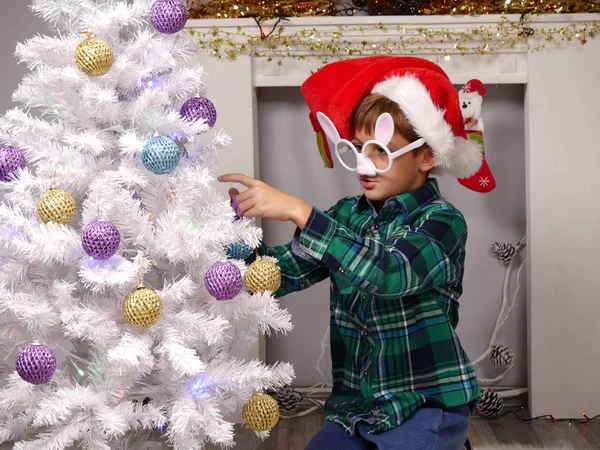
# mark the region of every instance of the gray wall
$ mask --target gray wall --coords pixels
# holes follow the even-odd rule
[[[496,241],[517,243],[525,231],[524,85],[490,85],[484,98],[485,142],[488,161],[497,181],[497,188],[490,194],[479,194],[462,187],[454,178],[440,178],[442,193],[464,213],[469,225],[469,235],[464,283],[465,292],[461,300],[459,334],[467,353],[475,360],[487,348],[500,306],[505,268],[488,249]],[[317,150],[313,132],[307,117],[308,111],[297,88],[270,88],[260,90],[258,99],[259,150],[261,179],[320,208],[327,208],[343,197],[362,192],[355,175],[336,165],[334,169],[324,168]],[[307,290],[281,299],[282,305],[291,311],[295,328],[289,335],[270,338],[266,344],[269,362],[288,361],[295,365],[297,386],[310,386],[323,380],[315,368],[321,351],[321,343],[328,326],[328,281]],[[517,352],[517,365],[503,382],[501,386],[526,386],[526,274],[523,270],[519,301],[498,340]],[[267,245],[285,244],[292,237],[294,225],[266,220],[263,224]],[[478,369],[479,376],[491,378],[499,374],[498,369],[485,364]],[[329,362],[319,366],[327,370]]]
[[[15,106],[11,99],[13,93],[22,79],[26,71],[26,65],[17,63],[14,54],[17,42],[21,42],[38,34],[50,34],[45,22],[32,14],[28,7],[30,0],[2,0],[2,11],[0,15],[0,56],[2,60],[2,68],[0,72],[0,114]]]

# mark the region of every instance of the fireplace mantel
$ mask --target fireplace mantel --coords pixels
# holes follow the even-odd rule
[[[479,16],[438,16],[374,17],[370,16],[344,17],[294,18],[284,22],[280,39],[263,41],[272,47],[263,46],[259,48],[261,55],[252,57],[252,81],[254,87],[299,86],[311,72],[318,69],[326,61],[348,56],[348,49],[358,50],[363,55],[386,54],[385,42],[403,40],[402,53],[432,59],[443,67],[456,84],[464,83],[476,74],[484,83],[527,83],[528,55],[529,49],[547,44],[546,35],[535,31],[584,26],[598,19],[598,14],[553,15],[537,16],[525,25],[535,33],[526,40],[514,38],[521,29],[518,15],[503,16],[504,27],[498,28],[500,17],[495,15]],[[191,20],[187,26],[199,35],[199,41],[208,46],[205,51],[209,54],[217,47],[221,57],[227,58],[227,51],[233,47],[225,45],[213,47],[209,44],[222,39],[228,39],[232,42],[243,43],[250,36],[259,36],[259,29],[254,19],[223,19],[219,20]],[[276,25],[275,20],[260,24],[266,34]],[[514,41],[514,46],[495,49],[495,44],[499,45],[502,40],[508,43]],[[491,35],[492,41],[483,40],[482,35]],[[472,50],[459,51],[455,48],[465,47]],[[236,49],[232,54],[237,56],[241,53]],[[291,43],[285,42],[284,38],[290,38]],[[334,33],[340,34],[332,40]],[[558,39],[564,37],[558,33]],[[307,45],[298,45],[301,41]],[[351,56],[361,56],[355,53]]]
[[[528,362],[530,407],[533,415],[551,414],[557,417],[580,417],[583,411],[590,416],[600,413],[600,365],[600,296],[598,288],[600,244],[600,178],[596,175],[600,162],[600,145],[596,131],[600,117],[600,39],[588,36],[585,46],[576,41],[560,45],[546,41],[542,32],[535,33],[527,40],[518,40],[514,46],[479,55],[474,52],[456,53],[454,40],[427,41],[427,32],[420,41],[418,29],[464,31],[494,26],[501,19],[498,15],[473,17],[456,16],[292,18],[284,23],[283,35],[298,35],[303,30],[314,30],[315,36],[327,36],[345,26],[341,39],[355,45],[365,42],[376,46],[400,35],[415,37],[411,45],[394,54],[420,56],[439,62],[456,85],[475,77],[492,84],[521,83],[526,85],[525,111],[526,151],[528,289]],[[219,158],[220,173],[232,171],[258,176],[258,152],[256,113],[256,88],[299,85],[324,63],[346,55],[323,48],[319,51],[307,51],[306,47],[275,45],[270,52],[252,55],[236,52],[236,59],[213,57],[209,50],[190,61],[191,65],[201,64],[207,72],[206,82],[209,95],[219,107],[219,125],[232,136],[233,146]],[[244,40],[235,33],[258,36],[258,28],[253,19],[189,20],[188,27],[206,45],[221,32],[231,32],[230,39]],[[534,31],[583,25],[600,19],[600,14],[544,15],[532,19],[528,24]],[[474,48],[481,44],[476,35],[461,43]],[[518,23],[520,16],[506,16],[507,23]],[[272,22],[261,24],[267,33]],[[362,55],[371,54],[367,45]],[[534,48],[546,44],[540,52]],[[254,356],[263,356],[257,349]]]

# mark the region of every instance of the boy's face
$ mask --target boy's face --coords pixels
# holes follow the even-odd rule
[[[427,178],[427,173],[435,166],[432,152],[428,149],[421,151],[417,149],[404,154],[394,159],[391,169],[385,173],[380,173],[372,177],[358,176],[366,197],[373,202],[382,202],[391,197],[411,191],[423,185]],[[387,146],[392,153],[410,144],[410,142],[396,132]],[[353,142],[360,152],[362,143],[375,138],[374,133],[369,133],[363,129],[356,132]],[[377,155],[378,151],[371,151],[368,153]],[[420,152],[415,156],[414,151]]]

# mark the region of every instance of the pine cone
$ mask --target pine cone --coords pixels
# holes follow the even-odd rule
[[[516,355],[507,347],[503,345],[492,345],[491,352],[489,358],[490,362],[495,365],[505,367],[510,365],[514,362]]]
[[[499,259],[503,262],[508,265],[511,261],[516,253],[516,248],[513,244],[509,243],[494,243],[491,247],[491,252],[497,255]]]
[[[294,414],[300,405],[302,400],[302,395],[294,390],[294,388],[290,386],[284,386],[275,390],[268,391],[268,393],[277,400],[279,407],[281,416],[290,416]]]
[[[496,392],[491,389],[485,389],[483,393],[479,403],[477,407],[477,413],[481,416],[487,418],[495,418],[499,416],[504,406],[503,401]]]

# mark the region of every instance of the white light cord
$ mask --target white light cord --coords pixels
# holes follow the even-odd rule
[[[519,269],[517,277],[517,286],[515,294],[513,296],[513,300],[507,314],[505,314],[508,303],[508,292],[510,277],[514,264],[515,259],[519,252],[524,248],[526,244],[525,240],[527,236],[523,236],[515,248],[515,252],[513,257],[507,266],[503,286],[502,304],[497,318],[495,327],[491,335],[489,346],[483,354],[473,362],[473,365],[477,365],[487,358],[503,325],[506,321],[516,301],[516,295],[520,288],[519,276],[526,260],[523,261]]]

